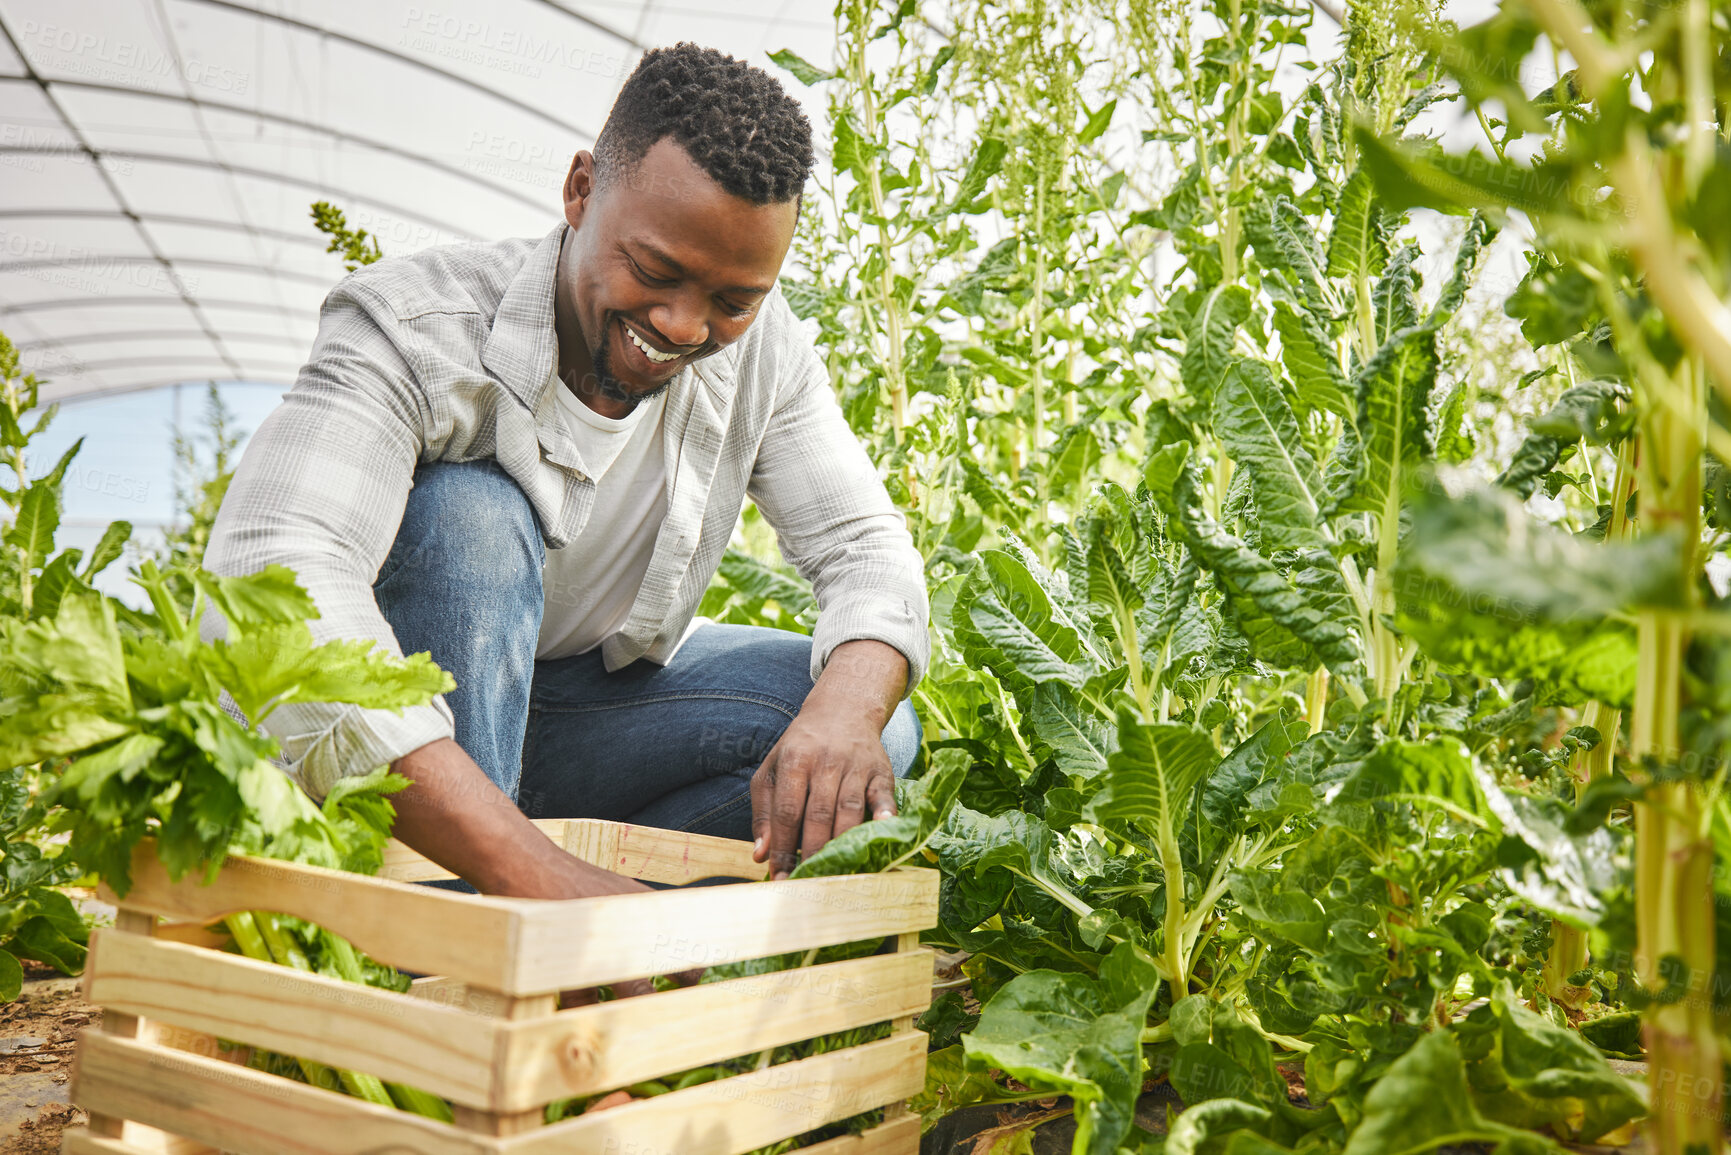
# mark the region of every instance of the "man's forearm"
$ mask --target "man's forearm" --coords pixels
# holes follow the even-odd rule
[[[873,724],[876,731],[881,731],[904,695],[909,675],[909,662],[898,649],[883,642],[863,639],[841,643],[833,649],[821,674],[802,707],[802,711],[845,711]]]
[[[442,738],[398,759],[393,768],[414,783],[391,798],[398,813],[394,833],[406,845],[475,886],[482,893],[511,897],[570,898],[647,890],[642,884],[580,861],[547,838],[485,774],[454,740]]]

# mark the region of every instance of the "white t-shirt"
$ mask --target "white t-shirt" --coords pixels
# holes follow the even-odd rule
[[[557,391],[559,410],[578,451],[579,469],[598,484],[593,507],[585,528],[565,549],[548,550],[543,575],[544,611],[536,655],[539,659],[563,658],[592,650],[626,623],[653,553],[655,542],[666,512],[663,421],[666,393],[641,403],[625,418],[611,419],[594,412],[561,383]]]

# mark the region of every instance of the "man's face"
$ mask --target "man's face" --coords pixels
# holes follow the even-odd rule
[[[567,178],[565,216],[572,229],[561,258],[555,302],[562,372],[591,407],[612,416],[663,390],[684,367],[719,350],[745,333],[775,281],[792,240],[797,212],[795,202],[757,206],[726,192],[673,141],[665,138],[649,149],[633,173],[614,173],[608,186],[595,191],[590,153],[579,153]]]

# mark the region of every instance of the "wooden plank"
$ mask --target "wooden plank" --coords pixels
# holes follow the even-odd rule
[[[936,924],[939,874],[930,869],[900,869],[882,874],[841,876],[722,888],[686,889],[561,901],[521,901],[521,937],[511,955],[513,970],[501,989],[520,992],[587,987],[923,929]]]
[[[761,880],[767,876],[767,865],[753,862],[751,844],[741,841],[593,819],[535,819],[535,825],[574,856],[625,876],[652,882],[679,885],[714,877]],[[409,882],[447,879],[455,876],[394,839],[387,845],[380,877]]]
[[[577,857],[625,876],[658,883],[681,885],[707,878],[735,878],[758,882],[767,877],[767,864],[753,862],[751,843],[636,825],[579,819],[568,822],[563,846]]]
[[[930,1003],[930,956],[888,954],[708,984],[564,1011],[546,1020],[511,1024],[505,1031],[494,1086],[501,1089],[506,1109],[539,1107],[554,1099],[593,1094],[809,1038],[890,1019],[925,1008]]]
[[[317,923],[351,941],[357,948],[382,962],[410,971],[443,975],[492,989],[509,986],[510,949],[521,901],[486,898],[274,860],[231,857],[212,883],[204,886],[196,877],[172,883],[148,839],[136,849],[132,864],[133,888],[124,899],[127,906],[183,921],[207,922],[240,910],[264,910],[290,914]]]
[[[453,1107],[453,1122],[457,1127],[491,1136],[515,1135],[544,1126],[544,1100],[534,1100],[515,1109],[493,1108],[482,1110],[467,1106]],[[546,1023],[551,1021],[557,1008],[557,997],[550,994],[516,997],[497,992],[480,992],[495,995],[500,1001],[496,1018],[513,1022]],[[491,1099],[495,1102],[502,1096],[504,1067],[497,1059],[497,1047],[490,1057],[495,1058],[486,1084],[492,1091]]]
[[[115,934],[147,939],[155,933],[158,920],[154,915],[136,909],[122,908],[116,911]],[[146,1025],[137,1015],[110,1008],[102,1012],[101,1028],[105,1033],[124,1038],[137,1038],[146,1030]],[[125,1118],[109,1116],[93,1109],[89,1113],[89,1130],[99,1136],[122,1138],[126,1132]],[[87,966],[82,985],[86,1002],[96,1002],[90,997],[91,975]]]
[[[633,1155],[736,1155],[912,1095],[924,1084],[925,1035],[911,1033],[756,1071],[583,1116],[500,1141],[502,1151],[514,1155],[549,1155],[572,1152],[629,1152]]]
[[[387,841],[383,854],[383,866],[377,877],[404,882],[416,882],[450,879],[456,877],[452,872],[432,862],[396,839]],[[532,823],[555,842],[562,845],[569,819],[538,819]]]
[[[917,1009],[922,1012],[929,1007],[931,999],[930,985],[935,968],[935,956],[920,947],[918,932],[906,932],[896,937],[895,949],[899,957],[919,956],[922,960],[923,982],[925,986],[925,998]],[[916,1013],[910,1013],[892,1020],[890,1033],[897,1035],[915,1030]],[[909,1109],[905,1101],[899,1101],[885,1106],[885,1122],[894,1122],[908,1115]]]
[[[381,1155],[388,1152],[422,1155],[498,1155],[500,1141],[465,1133],[445,1124],[245,1068],[87,1031],[82,1036],[70,1098],[89,1109],[136,1120],[239,1155]]]
[[[920,1118],[911,1115],[886,1122],[859,1135],[843,1136],[799,1149],[799,1155],[918,1155],[920,1135]]]
[[[478,1014],[243,957],[99,930],[92,937],[89,992],[91,1001],[195,1031],[242,1042],[407,1084],[471,1106],[489,1107],[498,1021]]]
[[[134,1123],[129,1126],[127,1138],[120,1139],[97,1136],[84,1128],[69,1128],[63,1131],[62,1155],[218,1155],[218,1149]]]

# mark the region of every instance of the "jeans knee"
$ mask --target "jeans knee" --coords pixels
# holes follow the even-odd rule
[[[896,777],[905,779],[911,770],[920,749],[923,738],[923,730],[910,700],[904,700],[893,713],[882,734],[882,744],[889,757]]]
[[[377,588],[431,585],[433,589],[534,587],[538,599],[545,550],[533,509],[515,481],[492,460],[468,462],[439,462],[424,464],[417,469],[397,537],[375,584]]]

